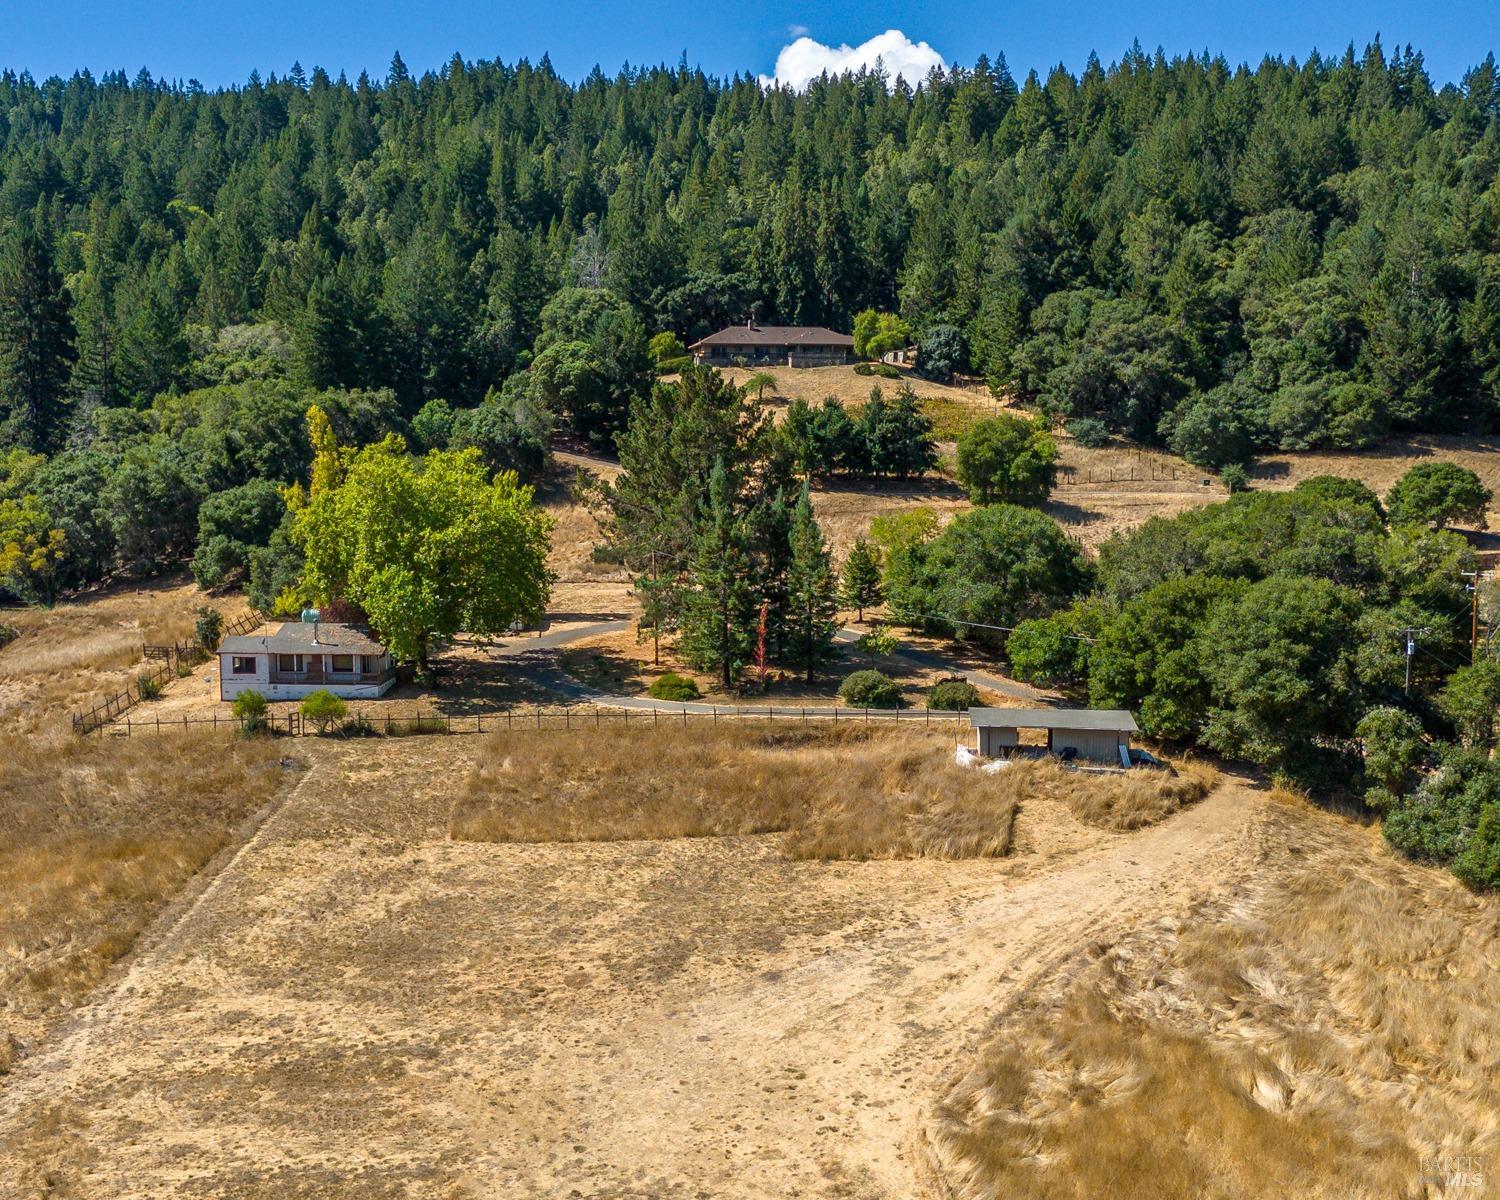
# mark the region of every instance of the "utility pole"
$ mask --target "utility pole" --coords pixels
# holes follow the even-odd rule
[[[1463,576],[1473,581],[1465,586],[1471,594],[1471,666],[1477,659],[1477,649],[1479,614],[1479,592],[1480,572],[1478,570],[1471,572],[1462,572]]]
[[[1408,696],[1411,690],[1412,668],[1412,661],[1416,646],[1416,639],[1418,635],[1428,633],[1428,627],[1407,627],[1402,630],[1405,640],[1405,692]]]

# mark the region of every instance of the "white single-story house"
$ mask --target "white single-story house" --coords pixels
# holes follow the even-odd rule
[[[1050,753],[1125,767],[1131,766],[1129,735],[1139,730],[1132,713],[1126,710],[998,708],[975,708],[969,710],[971,723],[977,732],[977,753],[988,758],[1007,758],[1020,745],[1019,734],[1020,729],[1046,730],[1047,749]]]
[[[290,621],[266,626],[254,633],[226,638],[217,651],[220,668],[220,699],[229,701],[242,692],[255,690],[270,700],[297,700],[323,688],[343,698],[373,699],[383,695],[395,684],[395,672],[388,650],[361,627],[346,624]]]

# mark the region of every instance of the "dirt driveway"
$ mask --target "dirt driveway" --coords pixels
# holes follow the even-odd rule
[[[1260,804],[1235,782],[1166,824],[1136,835],[1076,837],[1050,862],[786,863],[771,837],[569,845],[476,845],[445,840],[451,793],[467,768],[470,738],[406,741],[398,761],[381,764],[382,745],[308,745],[313,762],[304,780],[203,890],[170,913],[111,988],[13,1073],[0,1093],[0,1194],[123,1197],[910,1197],[934,1195],[921,1129],[932,1096],[1004,1005],[1066,953],[1180,907],[1244,863]]]

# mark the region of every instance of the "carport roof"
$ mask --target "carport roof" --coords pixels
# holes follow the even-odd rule
[[[1133,713],[1125,710],[1066,709],[1037,709],[1014,707],[983,707],[969,709],[972,726],[978,728],[1028,728],[1057,730],[1139,732]]]

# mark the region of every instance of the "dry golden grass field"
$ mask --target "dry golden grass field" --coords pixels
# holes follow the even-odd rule
[[[1190,762],[1176,775],[1095,776],[1036,763],[985,776],[952,766],[952,730],[775,723],[292,744],[306,768],[281,762],[287,744],[178,735],[93,740],[5,765],[6,819],[4,1016],[9,1073],[0,1084],[0,1195],[95,1197],[765,1197],[1417,1195],[1433,1153],[1492,1154],[1497,905],[1385,854],[1374,834]]]

